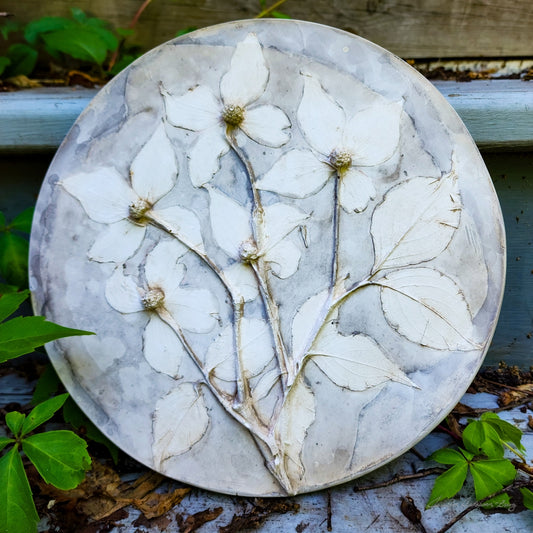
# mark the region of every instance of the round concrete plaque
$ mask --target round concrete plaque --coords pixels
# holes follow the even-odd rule
[[[81,115],[59,150],[49,170],[39,198],[31,241],[31,284],[36,312],[64,325],[96,332],[95,336],[66,339],[48,345],[49,355],[71,395],[103,433],[134,458],[163,474],[200,487],[231,494],[270,496],[312,491],[355,478],[402,454],[428,433],[456,404],[479,368],[495,328],[503,288],[505,264],[504,228],[496,195],[476,146],[454,111],[428,81],[392,54],[354,35],[319,25],[295,21],[266,20],[230,23],[197,31],[151,50],[110,82]]]

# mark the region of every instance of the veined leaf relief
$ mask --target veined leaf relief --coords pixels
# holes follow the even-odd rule
[[[214,401],[252,437],[281,493],[296,494],[305,483],[307,437],[320,415],[313,385],[305,375],[308,364],[317,367],[333,390],[350,395],[385,387],[407,387],[416,394],[420,387],[401,364],[401,352],[409,342],[430,353],[435,350],[452,353],[482,349],[474,340],[474,318],[482,303],[477,296],[474,314],[460,283],[439,269],[438,258],[448,250],[463,220],[459,178],[453,170],[440,178],[392,175],[393,162],[402,142],[403,103],[376,94],[363,106],[352,112],[325,89],[318,75],[295,73],[294,90],[299,91],[297,107],[284,109],[283,100],[271,102],[269,54],[252,32],[235,47],[222,71],[216,92],[208,85],[194,85],[185,93],[160,84],[163,119],[131,162],[129,175],[123,176],[111,165],[65,177],[59,182],[96,224],[97,237],[88,253],[90,261],[115,264],[105,286],[105,299],[114,312],[143,316],[142,352],[147,363],[173,385],[169,393],[156,400],[152,421],[154,465],[162,470],[174,458],[194,452],[198,443],[209,438]],[[361,324],[352,324],[349,332],[340,322],[345,305],[357,306],[362,291],[375,291],[388,332],[403,346],[393,355]],[[357,280],[346,274],[344,251],[351,241],[350,227],[364,228],[373,250],[366,275]],[[330,191],[328,216],[316,214],[311,206],[315,194]],[[301,264],[307,265],[306,276],[316,267],[320,285],[299,285]],[[231,188],[222,158],[241,170],[231,176]],[[178,154],[187,153],[188,163],[178,174]],[[183,183],[191,198],[176,193]],[[195,377],[180,374],[193,365]],[[199,267],[189,268],[191,256]],[[192,206],[206,206],[198,214]]]

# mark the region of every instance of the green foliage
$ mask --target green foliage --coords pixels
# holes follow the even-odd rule
[[[28,533],[36,530],[39,519],[33,500],[31,490],[29,484],[18,449],[18,444],[11,448],[9,452],[0,459],[0,508],[2,511],[0,514],[0,531],[3,533]]]
[[[24,36],[28,43],[35,46],[40,42],[44,43],[46,50],[53,56],[63,53],[76,59],[95,63],[101,66],[109,52],[114,51],[118,45],[118,40],[115,34],[107,26],[107,22],[95,17],[89,17],[81,10],[77,8],[71,8],[72,19],[60,17],[45,17],[29,23],[25,29]]]
[[[3,56],[0,56],[0,75],[1,77],[7,67],[11,64],[11,60],[7,57]]]
[[[10,18],[5,18],[0,25],[0,33],[5,41],[9,38],[9,34],[17,31],[20,29],[20,25],[17,21]]]
[[[113,443],[104,435],[100,432],[96,426],[92,423],[71,398],[69,398],[63,407],[63,412],[62,410],[64,421],[72,426],[77,430],[83,431],[84,437],[97,443],[105,446],[109,452],[115,464],[118,463],[118,447]]]
[[[0,57],[0,76],[7,78],[23,74],[27,76],[32,74],[42,51],[45,51],[56,60],[60,61],[65,56],[101,67],[111,52],[117,50],[119,43],[119,33],[112,30],[106,21],[96,17],[90,17],[78,8],[71,8],[71,18],[61,17],[44,17],[30,22],[23,28],[8,21],[0,29],[5,40],[12,32],[21,31],[26,42],[12,45],[5,56]]]
[[[7,59],[8,63],[3,71],[2,71],[5,78],[20,75],[24,75],[28,76],[34,69],[36,65],[38,57],[38,52],[32,47],[23,43],[18,43],[10,46],[7,52],[7,56],[1,59]]]
[[[27,274],[28,252],[29,247],[28,236],[31,230],[31,222],[33,214],[33,208],[29,208],[18,215],[8,225],[4,214],[0,212],[0,277],[8,284],[16,287],[23,288],[27,286]]]
[[[27,533],[37,530],[38,517],[29,484],[20,455],[20,448],[46,482],[64,490],[76,487],[83,479],[91,464],[86,442],[71,431],[62,430],[30,434],[51,418],[66,402],[69,394],[63,394],[45,400],[37,404],[28,415],[15,411],[6,414],[5,422],[14,437],[0,437],[0,452],[4,453],[0,460],[0,532],[15,533]],[[10,318],[30,295],[28,290],[18,292],[16,287],[2,283],[0,287],[0,362],[31,352],[36,347],[53,340],[67,336],[91,334],[89,332],[62,327],[37,316]],[[26,243],[24,258],[27,254],[27,241],[14,232],[30,233],[33,210],[28,210],[18,215],[8,226],[4,215],[0,212],[0,241],[3,245],[0,266],[5,257],[15,255],[6,244],[6,238],[18,238]],[[8,260],[2,274],[8,280],[19,281],[9,269],[19,269],[17,260],[10,264]]]
[[[86,451],[87,443],[70,430],[56,430],[30,436],[21,442],[23,451],[36,467],[39,473],[45,481],[63,490],[69,490],[74,488],[85,478],[85,471],[90,468],[91,460]]]
[[[176,32],[175,36],[176,38],[187,34],[197,29],[198,28],[194,26],[190,26]]]
[[[524,450],[521,440],[522,432],[516,427],[500,418],[497,414],[488,412],[483,414],[479,420],[470,420],[462,435],[464,447],[457,450],[446,448],[438,450],[428,458],[444,465],[451,465],[449,469],[437,477],[426,508],[433,506],[437,503],[454,496],[461,490],[470,472],[474,485],[476,500],[482,500],[500,491],[513,482],[517,474],[517,470],[512,462],[504,457],[504,449],[508,449],[525,461],[520,452]],[[483,507],[508,507],[510,503],[509,494],[503,493],[483,503]],[[524,505],[532,504],[529,498],[533,496],[527,489],[522,489],[524,500]]]
[[[14,318],[10,320],[3,319],[8,316],[17,308],[15,304],[19,304],[28,297],[29,291],[6,294],[0,297],[0,320],[5,320],[0,325],[0,363],[30,352],[46,343],[63,337],[93,334],[86,331],[68,328],[46,321],[44,317],[35,316]]]
[[[533,492],[526,488],[521,488],[520,491],[523,497],[523,502],[524,506],[528,509],[533,510]]]
[[[110,70],[110,74],[115,75],[120,72],[140,56],[140,54],[132,54],[126,53],[122,54],[121,58],[114,64]]]
[[[105,446],[108,450],[115,464],[118,462],[118,448],[106,437],[97,428],[86,416],[71,398],[68,398],[64,404],[62,410],[63,419],[67,423],[83,434],[85,438]],[[31,403],[35,405],[49,398],[59,390],[61,383],[52,365],[48,364],[42,374],[37,383],[32,399]]]
[[[53,416],[66,401],[68,393],[49,399],[35,407],[27,416],[15,411],[6,414],[6,424],[13,434],[13,438],[5,437],[0,438],[0,451],[13,445],[0,459],[0,531],[12,533],[27,533],[37,530],[38,515],[33,500],[32,494],[19,452],[19,446],[46,482],[64,490],[75,488],[84,479],[86,471],[90,468],[91,460],[86,450],[87,446],[86,442],[71,431],[61,430],[40,433],[29,435],[34,430]]]

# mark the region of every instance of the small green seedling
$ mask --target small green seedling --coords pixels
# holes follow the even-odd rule
[[[58,430],[32,434],[34,430],[47,421],[59,410],[67,399],[68,394],[61,394],[38,405],[27,415],[14,411],[6,414],[6,423],[13,436],[0,437],[0,450],[11,447],[0,459],[0,532],[13,533],[29,533],[37,530],[38,516],[21,456],[20,451],[30,460],[45,481],[62,490],[74,489],[84,478],[86,471],[90,468],[91,460],[87,452],[87,443],[73,432],[66,430]]]
[[[442,464],[452,466],[438,477],[437,477],[426,508],[456,495],[464,485],[469,471],[473,479],[476,501],[484,500],[492,494],[498,493],[513,482],[518,471],[512,461],[504,457],[505,448],[514,453],[524,465],[526,460],[523,454],[525,450],[521,442],[522,432],[513,425],[503,420],[496,413],[486,412],[477,420],[470,420],[463,433],[462,437],[464,448],[458,446],[458,450],[445,448],[436,451],[428,458]],[[484,502],[483,507],[489,508],[498,507],[508,507],[511,499],[507,493],[502,493]],[[533,493],[526,488],[522,488],[523,502],[528,509],[533,509]]]

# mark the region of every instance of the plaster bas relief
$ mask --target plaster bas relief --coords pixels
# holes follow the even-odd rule
[[[263,21],[231,24],[204,30],[158,48],[129,68],[100,94],[74,127],[51,167],[40,200],[32,245],[32,282],[37,304],[57,321],[95,331],[107,348],[103,363],[98,345],[71,338],[50,347],[52,358],[75,398],[107,435],[130,454],[168,476],[221,492],[256,495],[297,494],[354,478],[402,453],[428,432],[454,405],[478,369],[495,326],[503,282],[503,230],[497,200],[475,146],[455,115],[424,80],[385,51],[348,34],[308,23]],[[307,43],[309,39],[330,42],[320,53]],[[113,338],[119,344],[114,360],[108,346]]]

